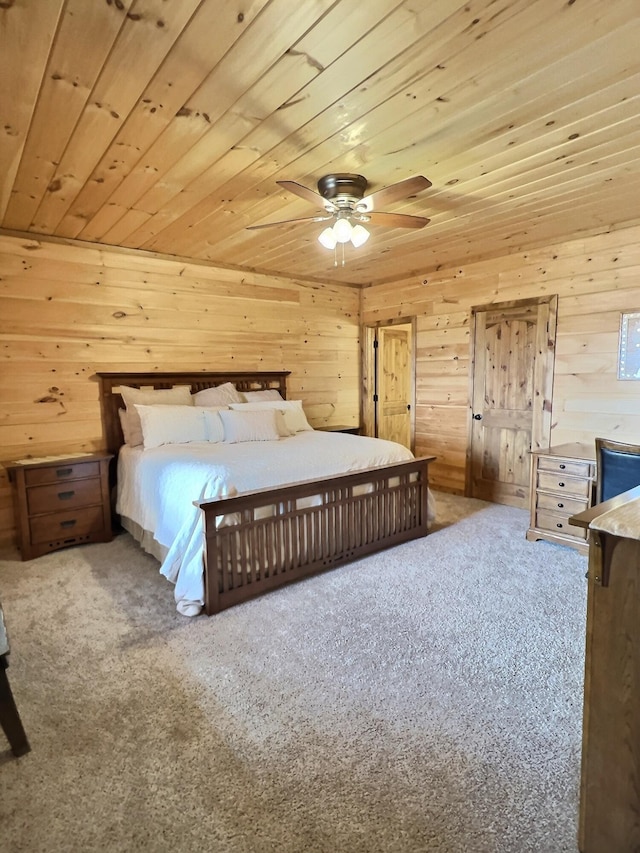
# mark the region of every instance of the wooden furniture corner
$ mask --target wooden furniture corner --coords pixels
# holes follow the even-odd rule
[[[327,425],[315,427],[316,431],[334,432],[357,435],[361,435],[361,427],[358,425],[343,425],[340,424],[336,425]]]
[[[628,853],[640,850],[640,834],[638,782],[640,774],[640,586],[640,485],[571,518],[571,523],[588,532],[590,538],[587,603],[584,700],[578,848],[582,853]]]
[[[10,648],[8,637],[4,622],[2,607],[0,605],[0,724],[6,736],[14,756],[19,757],[30,751],[30,746],[16,705],[6,673]]]

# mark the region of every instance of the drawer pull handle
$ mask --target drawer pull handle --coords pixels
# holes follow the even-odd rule
[[[561,523],[557,523],[556,526],[558,528],[562,528],[563,526],[563,524]]]
[[[71,491],[66,491],[58,493],[58,498],[61,500],[68,500],[72,498],[75,494],[75,490],[69,490]]]
[[[76,523],[76,519],[70,519],[72,520],[68,520],[60,522],[60,526],[65,529],[72,528]]]
[[[562,471],[563,470],[567,467],[566,466],[564,463],[560,463],[559,467]]]
[[[564,504],[561,502],[560,502],[557,504],[558,508],[564,508]]]
[[[67,467],[69,468],[62,468],[56,469],[56,475],[59,477],[63,477],[71,475],[73,470],[71,467]]]
[[[559,482],[558,485],[560,487],[565,487],[565,483],[563,482]]]

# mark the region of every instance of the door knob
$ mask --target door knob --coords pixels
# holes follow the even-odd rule
[[[473,417],[476,420],[480,420],[482,419],[482,415],[480,414],[474,414]]]

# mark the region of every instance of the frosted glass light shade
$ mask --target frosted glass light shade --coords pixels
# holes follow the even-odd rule
[[[351,238],[352,245],[357,248],[363,245],[368,239],[370,235],[368,231],[360,224],[356,224],[352,229]]]
[[[351,239],[352,231],[353,230],[351,224],[348,219],[338,219],[333,226],[333,232],[338,243],[346,243]]]
[[[345,218],[339,218],[332,227],[328,227],[323,230],[318,237],[318,240],[322,246],[330,250],[334,250],[338,243],[345,244],[350,241],[354,247],[358,248],[364,244],[368,239],[370,235],[366,228],[359,224],[353,225],[349,219]]]
[[[336,245],[337,241],[333,229],[330,227],[325,228],[318,237],[318,241],[320,242],[322,246],[328,249],[334,249]]]

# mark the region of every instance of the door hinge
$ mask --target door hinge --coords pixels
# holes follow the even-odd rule
[[[373,397],[373,402],[378,402],[378,394],[374,394]]]
[[[379,347],[379,341],[376,339],[374,339],[373,342],[373,348],[376,349]]]

